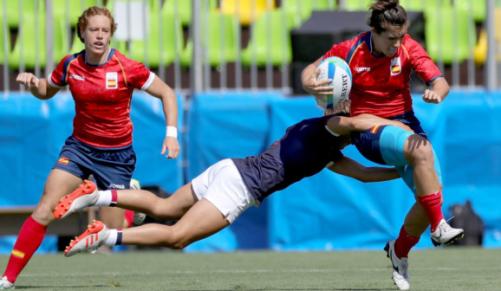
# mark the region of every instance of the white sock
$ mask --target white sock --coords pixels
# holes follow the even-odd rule
[[[112,202],[112,195],[111,190],[101,190],[103,191],[98,191],[98,198],[96,203],[95,206],[110,206]]]
[[[117,242],[118,230],[116,229],[110,229],[108,233],[108,235],[104,242],[105,245],[110,246],[115,246]]]

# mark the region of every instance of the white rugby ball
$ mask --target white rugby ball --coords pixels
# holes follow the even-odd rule
[[[334,109],[339,102],[344,100],[348,100],[352,84],[352,75],[348,64],[342,59],[338,57],[329,57],[321,61],[318,67],[320,71],[317,80],[324,80],[329,79],[331,80],[330,84],[333,88],[332,94],[327,96],[317,97],[317,102],[323,109]]]

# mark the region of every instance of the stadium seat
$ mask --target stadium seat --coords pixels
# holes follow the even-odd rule
[[[291,62],[292,51],[290,39],[290,31],[295,23],[292,16],[278,9],[277,11],[267,12],[261,15],[252,26],[251,38],[247,47],[242,52],[242,63],[249,67],[253,62],[262,67],[268,63],[275,65],[287,64]]]
[[[442,7],[451,7],[451,4],[449,0],[400,0],[399,3],[408,11],[419,11],[421,12],[425,10],[425,9],[429,7],[433,7],[437,9],[439,9]]]
[[[5,2],[6,9],[7,23],[9,27],[13,27],[15,28],[19,27],[20,22],[21,18],[23,21],[28,18],[33,18],[36,12],[41,13],[39,14],[42,18],[45,14],[45,0],[21,0],[15,1],[9,0],[7,1],[0,1],[0,14],[3,18],[4,13],[3,8]]]
[[[353,11],[368,11],[368,10],[370,6],[373,2],[372,0],[350,0],[348,1],[344,1],[344,10]]]
[[[275,6],[274,0],[221,0],[220,5],[220,10],[223,14],[227,14],[238,15],[241,25],[249,25],[256,19],[265,11],[273,10]]]
[[[12,51],[9,57],[9,67],[19,68],[22,62],[26,68],[33,68],[37,65],[41,66],[45,66],[46,62],[46,45],[45,18],[38,18],[38,24],[33,16],[24,18],[21,26],[20,26],[16,42]],[[58,29],[54,29],[54,34],[56,34]],[[59,38],[54,35],[54,40]]]
[[[9,56],[9,67],[19,68],[22,62],[27,68],[34,68],[37,64],[42,67],[46,65],[47,57],[45,23],[45,18],[39,18],[39,23],[38,24],[34,18],[23,19],[23,25],[20,29],[13,50]],[[60,19],[53,19],[53,27],[52,58],[54,63],[56,63],[69,52],[69,40],[68,31],[65,27],[64,22]],[[36,35],[39,35],[38,45]]]
[[[311,0],[307,1],[301,0],[281,0],[281,7],[286,13],[295,18],[295,25],[299,25],[303,21],[309,18],[313,10],[323,10],[336,9],[337,5],[336,0]],[[350,0],[345,2],[351,2]]]
[[[454,5],[462,9],[472,12],[473,19],[478,22],[482,22],[485,20],[486,16],[486,1],[470,0],[454,0]]]
[[[63,19],[65,23],[68,16],[68,22],[70,26],[76,26],[79,17],[86,8],[97,5],[102,6],[105,0],[52,0],[53,10],[53,17]]]
[[[9,30],[4,31],[3,26],[4,25],[0,25],[0,64],[5,64],[5,57],[9,55],[10,47],[11,49],[10,43],[10,39]]]
[[[436,9],[435,7],[431,7],[425,10],[425,37],[426,47],[429,54],[436,61],[440,60],[447,64],[457,61],[460,62],[468,58],[472,55],[474,44],[476,40],[474,25],[468,11],[455,7]]]
[[[487,32],[483,29],[482,29],[479,34],[478,41],[474,49],[474,53],[473,54],[475,63],[478,64],[484,64],[486,60],[487,54],[487,42],[488,44],[487,36]]]
[[[501,7],[496,7],[495,10],[495,31],[494,36],[496,43],[496,59],[497,61],[501,61]]]
[[[178,15],[182,25],[184,26],[188,26],[191,24],[192,0],[165,0],[164,6],[166,9],[161,10],[171,14]],[[207,1],[203,4],[208,4],[209,7],[203,7],[209,9],[207,10],[212,10],[216,9],[217,5],[217,0],[204,0],[199,2]]]
[[[54,30],[53,39],[53,62],[57,63],[63,57],[68,54],[70,45],[70,34],[65,23],[66,22],[59,18],[54,18],[53,21]]]
[[[156,13],[151,13],[148,20],[149,24],[149,30],[144,40],[131,40],[129,48],[130,48],[129,55],[132,59],[139,60],[152,67],[157,67],[161,64],[170,64],[176,59],[176,53],[181,52],[182,44],[182,31],[180,23],[175,20],[173,14],[159,13],[159,11]],[[160,24],[160,19],[161,17],[162,24]]]
[[[203,51],[207,54],[204,62],[208,63],[212,66],[217,66],[223,63],[236,61],[237,57],[238,43],[237,37],[238,19],[232,15],[226,15],[219,12],[208,12],[206,25],[202,22],[202,41],[205,41],[207,47]],[[188,67],[191,63],[193,48],[193,44],[192,40],[189,40],[186,47],[181,56],[181,64]]]

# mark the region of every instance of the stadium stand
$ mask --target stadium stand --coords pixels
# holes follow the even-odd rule
[[[53,13],[53,17],[62,19],[70,25],[70,26],[75,27],[77,23],[78,19],[82,11],[91,6],[98,5],[102,5],[103,0],[72,0],[74,1],[66,0],[52,0]]]
[[[224,14],[216,11],[210,11],[206,17],[206,19],[202,19],[203,29],[202,38],[206,45],[205,50],[206,48],[205,54],[202,58],[211,66],[216,66],[230,62],[235,62],[237,58],[238,43],[236,38],[237,33],[235,24],[239,22],[236,16]],[[192,61],[193,41],[189,40],[186,47],[181,56],[181,64],[184,66],[190,66]]]
[[[129,55],[134,59],[139,60],[152,67],[157,68],[161,65],[167,65],[171,63],[175,60],[177,55],[181,52],[183,43],[181,26],[172,13],[162,11],[152,11],[147,19],[148,23],[148,28],[146,33],[144,39],[130,41],[129,48]]]
[[[275,2],[272,0],[244,0],[240,1],[228,0],[220,0],[220,11],[224,14],[237,15],[239,19],[241,25],[248,25],[250,24],[260,17],[262,13],[273,10],[275,7]]]
[[[270,62],[273,65],[290,64],[292,55],[290,40],[290,31],[294,26],[294,19],[290,15],[278,10],[264,13],[260,16],[252,26],[250,40],[248,45],[242,52],[242,63],[247,66],[250,66],[254,63],[259,66],[263,66]]]
[[[311,1],[291,0],[282,0],[281,3],[281,8],[295,20],[295,25],[299,25],[301,21],[302,22],[306,20],[310,17],[313,10],[332,10],[337,8],[337,5],[336,1],[330,0],[315,0]]]
[[[426,47],[427,51],[434,60],[449,64],[453,62],[460,62],[466,60],[471,56],[476,38],[474,24],[469,11],[459,7],[444,6],[439,9],[432,7],[425,10],[425,25]]]

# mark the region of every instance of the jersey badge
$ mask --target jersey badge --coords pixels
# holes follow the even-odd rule
[[[116,72],[106,72],[106,89],[117,89],[118,87],[118,73]]]
[[[401,66],[401,61],[399,56],[398,56],[396,57],[395,57],[391,60],[390,69],[391,76],[396,76],[400,74],[402,69]]]

